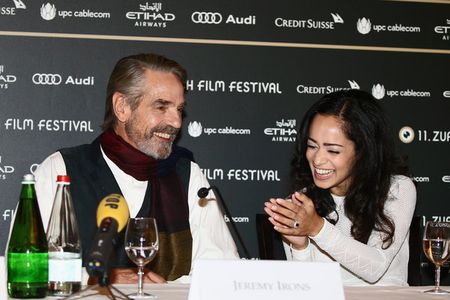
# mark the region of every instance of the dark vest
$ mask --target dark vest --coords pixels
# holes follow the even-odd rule
[[[96,211],[99,203],[104,197],[113,193],[123,194],[122,193],[112,173],[102,155],[100,147],[100,139],[98,138],[92,143],[59,150],[64,160],[67,173],[71,178],[71,188],[72,198],[78,222],[83,252],[83,262],[86,262],[91,245],[97,231],[96,218]],[[124,228],[118,236],[111,267],[135,267],[135,264],[129,260],[124,250]],[[176,171],[181,178],[184,184],[186,195],[188,192],[189,181],[190,175],[190,160],[182,158],[177,162]],[[151,203],[150,194],[150,184],[148,184],[144,202],[137,216],[142,217],[149,216]],[[189,244],[190,249],[185,249],[191,253],[192,244]],[[186,207],[189,203],[185,203]]]

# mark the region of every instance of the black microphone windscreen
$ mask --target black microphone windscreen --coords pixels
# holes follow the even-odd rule
[[[199,189],[197,194],[199,198],[204,198],[208,195],[209,191],[212,188],[209,188],[203,187]]]

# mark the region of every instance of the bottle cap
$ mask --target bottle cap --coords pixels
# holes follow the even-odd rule
[[[22,183],[24,184],[35,183],[35,179],[33,174],[27,174],[23,176]]]
[[[68,183],[70,183],[70,176],[66,175],[58,175],[57,178],[57,182]]]

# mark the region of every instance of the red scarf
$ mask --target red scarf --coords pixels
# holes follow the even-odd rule
[[[149,204],[148,216],[156,218],[160,237],[160,249],[156,257],[151,264],[152,269],[167,279],[172,281],[180,276],[189,274],[191,264],[192,238],[190,233],[188,201],[185,184],[176,171],[177,162],[181,158],[186,158],[193,162],[192,153],[187,149],[173,145],[171,155],[165,160],[157,160],[136,149],[111,130],[102,133],[100,140],[102,148],[106,154],[121,170],[140,181],[148,180],[150,188],[150,199],[146,196],[145,202]]]

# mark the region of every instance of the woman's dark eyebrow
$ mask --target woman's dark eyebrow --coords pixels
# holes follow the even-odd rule
[[[328,143],[324,143],[324,146],[331,146],[344,147],[344,146],[340,144]],[[318,144],[317,141],[312,138],[309,137],[308,140],[310,140],[315,143]]]

